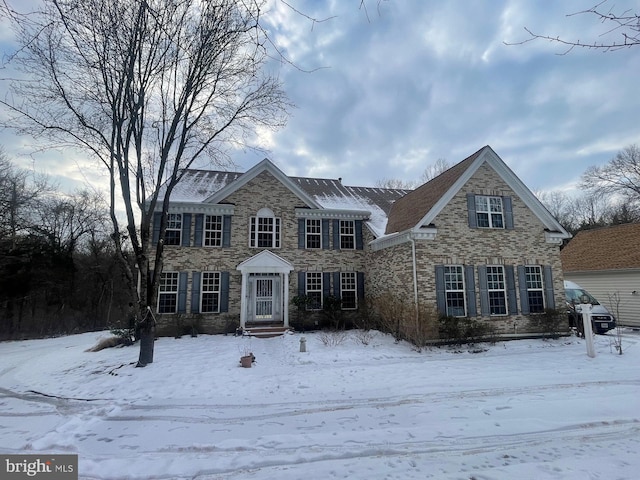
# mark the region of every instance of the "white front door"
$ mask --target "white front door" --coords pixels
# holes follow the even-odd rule
[[[250,277],[250,288],[249,321],[258,322],[268,322],[281,321],[280,294],[280,275],[259,276],[255,275]]]

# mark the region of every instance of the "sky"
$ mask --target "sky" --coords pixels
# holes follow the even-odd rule
[[[264,480],[413,480],[573,480],[596,479],[637,480],[640,461],[638,398],[640,391],[640,332],[628,329],[621,332],[622,356],[612,345],[614,332],[594,337],[595,358],[588,357],[584,338],[565,337],[554,340],[535,339],[417,350],[377,331],[309,332],[264,339],[218,335],[157,339],[152,364],[135,369],[138,346],[87,351],[110,333],[97,332],[40,340],[0,342],[0,477],[6,464],[2,454],[32,454],[55,460],[58,454],[78,455],[79,479]],[[239,360],[246,350],[256,356],[251,368],[241,368]],[[300,352],[300,338],[306,339],[306,352]]]
[[[268,152],[238,151],[233,156],[236,171],[246,171],[267,155],[287,175],[342,179],[345,185],[372,186],[384,179],[416,180],[440,158],[453,165],[488,144],[533,191],[572,189],[588,166],[604,164],[628,144],[640,143],[638,79],[640,72],[640,46],[606,53],[578,48],[563,56],[564,46],[542,40],[513,45],[529,38],[525,27],[539,34],[587,42],[622,38],[589,14],[570,15],[592,7],[597,0],[455,0],[449,1],[365,0],[366,12],[359,0],[273,0],[265,15],[271,38],[293,65],[275,61],[268,66],[282,81],[289,99],[296,105],[286,127],[276,132],[259,132],[260,143]],[[58,176],[64,185],[78,185],[85,181],[104,182],[104,178],[92,170],[88,161],[71,152],[40,152],[30,155],[32,140],[1,132],[0,143],[14,159]],[[601,7],[621,14],[624,10],[640,11],[640,0],[608,1]]]

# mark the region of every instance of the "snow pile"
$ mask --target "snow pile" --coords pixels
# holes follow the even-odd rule
[[[469,347],[418,351],[377,332],[369,340],[358,331],[349,332],[327,347],[320,333],[293,334],[267,339],[226,336],[162,338],[155,343],[155,363],[136,369],[137,346],[86,352],[102,334],[92,333],[54,339],[0,343],[0,453],[78,453],[80,478],[169,478],[278,480],[347,478],[351,480],[390,479],[636,479],[640,468],[640,346],[640,332],[627,331],[623,340],[624,355],[617,355],[610,345],[611,336],[596,336],[597,358],[587,358],[584,341],[573,337],[556,340],[526,340]],[[240,368],[239,357],[248,349],[257,357],[253,368]],[[307,353],[299,352],[300,337],[305,336]]]

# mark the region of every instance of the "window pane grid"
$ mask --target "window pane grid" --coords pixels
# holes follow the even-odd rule
[[[222,242],[222,216],[217,216],[205,215],[204,236],[204,242],[205,246],[221,246]]]
[[[542,268],[539,266],[525,266],[526,285],[529,304],[529,309],[530,313],[543,313],[545,308],[544,303]]]
[[[340,220],[340,245],[341,249],[355,249],[355,222],[352,220]]]
[[[502,201],[502,197],[476,196],[475,198],[476,218],[478,227],[483,228],[504,228],[504,215]]]
[[[356,276],[355,272],[341,272],[341,298],[342,302],[341,307],[343,309],[357,309],[356,281]]]
[[[182,214],[168,214],[167,219],[167,227],[165,233],[165,245],[180,245],[181,241],[182,221]]]
[[[220,283],[220,276],[219,272],[203,272],[202,276],[201,301],[201,313],[214,313],[219,311]]]
[[[491,315],[507,315],[504,271],[502,266],[487,266],[487,282],[489,301],[489,309]]]
[[[159,285],[158,306],[158,313],[175,313],[177,309],[178,278],[178,273],[175,272],[162,273]]]
[[[312,249],[315,248],[321,248],[321,219],[306,219],[306,248]]]
[[[306,293],[310,301],[307,307],[308,310],[321,310],[323,305],[322,300],[322,272],[307,272],[306,277]]]
[[[466,316],[465,303],[463,266],[459,265],[453,265],[451,266],[445,266],[445,283],[446,311],[447,315],[458,317],[462,317]]]

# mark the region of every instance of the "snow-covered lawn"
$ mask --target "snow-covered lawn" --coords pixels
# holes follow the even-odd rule
[[[324,346],[319,333],[293,334],[267,339],[226,336],[163,338],[156,341],[154,364],[134,369],[139,347],[113,348],[94,353],[84,352],[108,331],[42,340],[0,343],[0,453],[78,453],[80,478],[166,478],[283,480],[343,478],[353,480],[390,479],[637,479],[640,475],[640,332],[627,330],[623,340],[624,355],[617,355],[610,345],[611,336],[596,336],[596,358],[588,358],[584,341],[574,337],[555,340],[525,340],[458,348],[425,349],[421,353],[378,332],[366,346],[357,332],[348,332],[339,346]],[[253,368],[240,368],[239,357],[248,348],[257,356]],[[300,337],[306,337],[307,353],[299,353]]]

